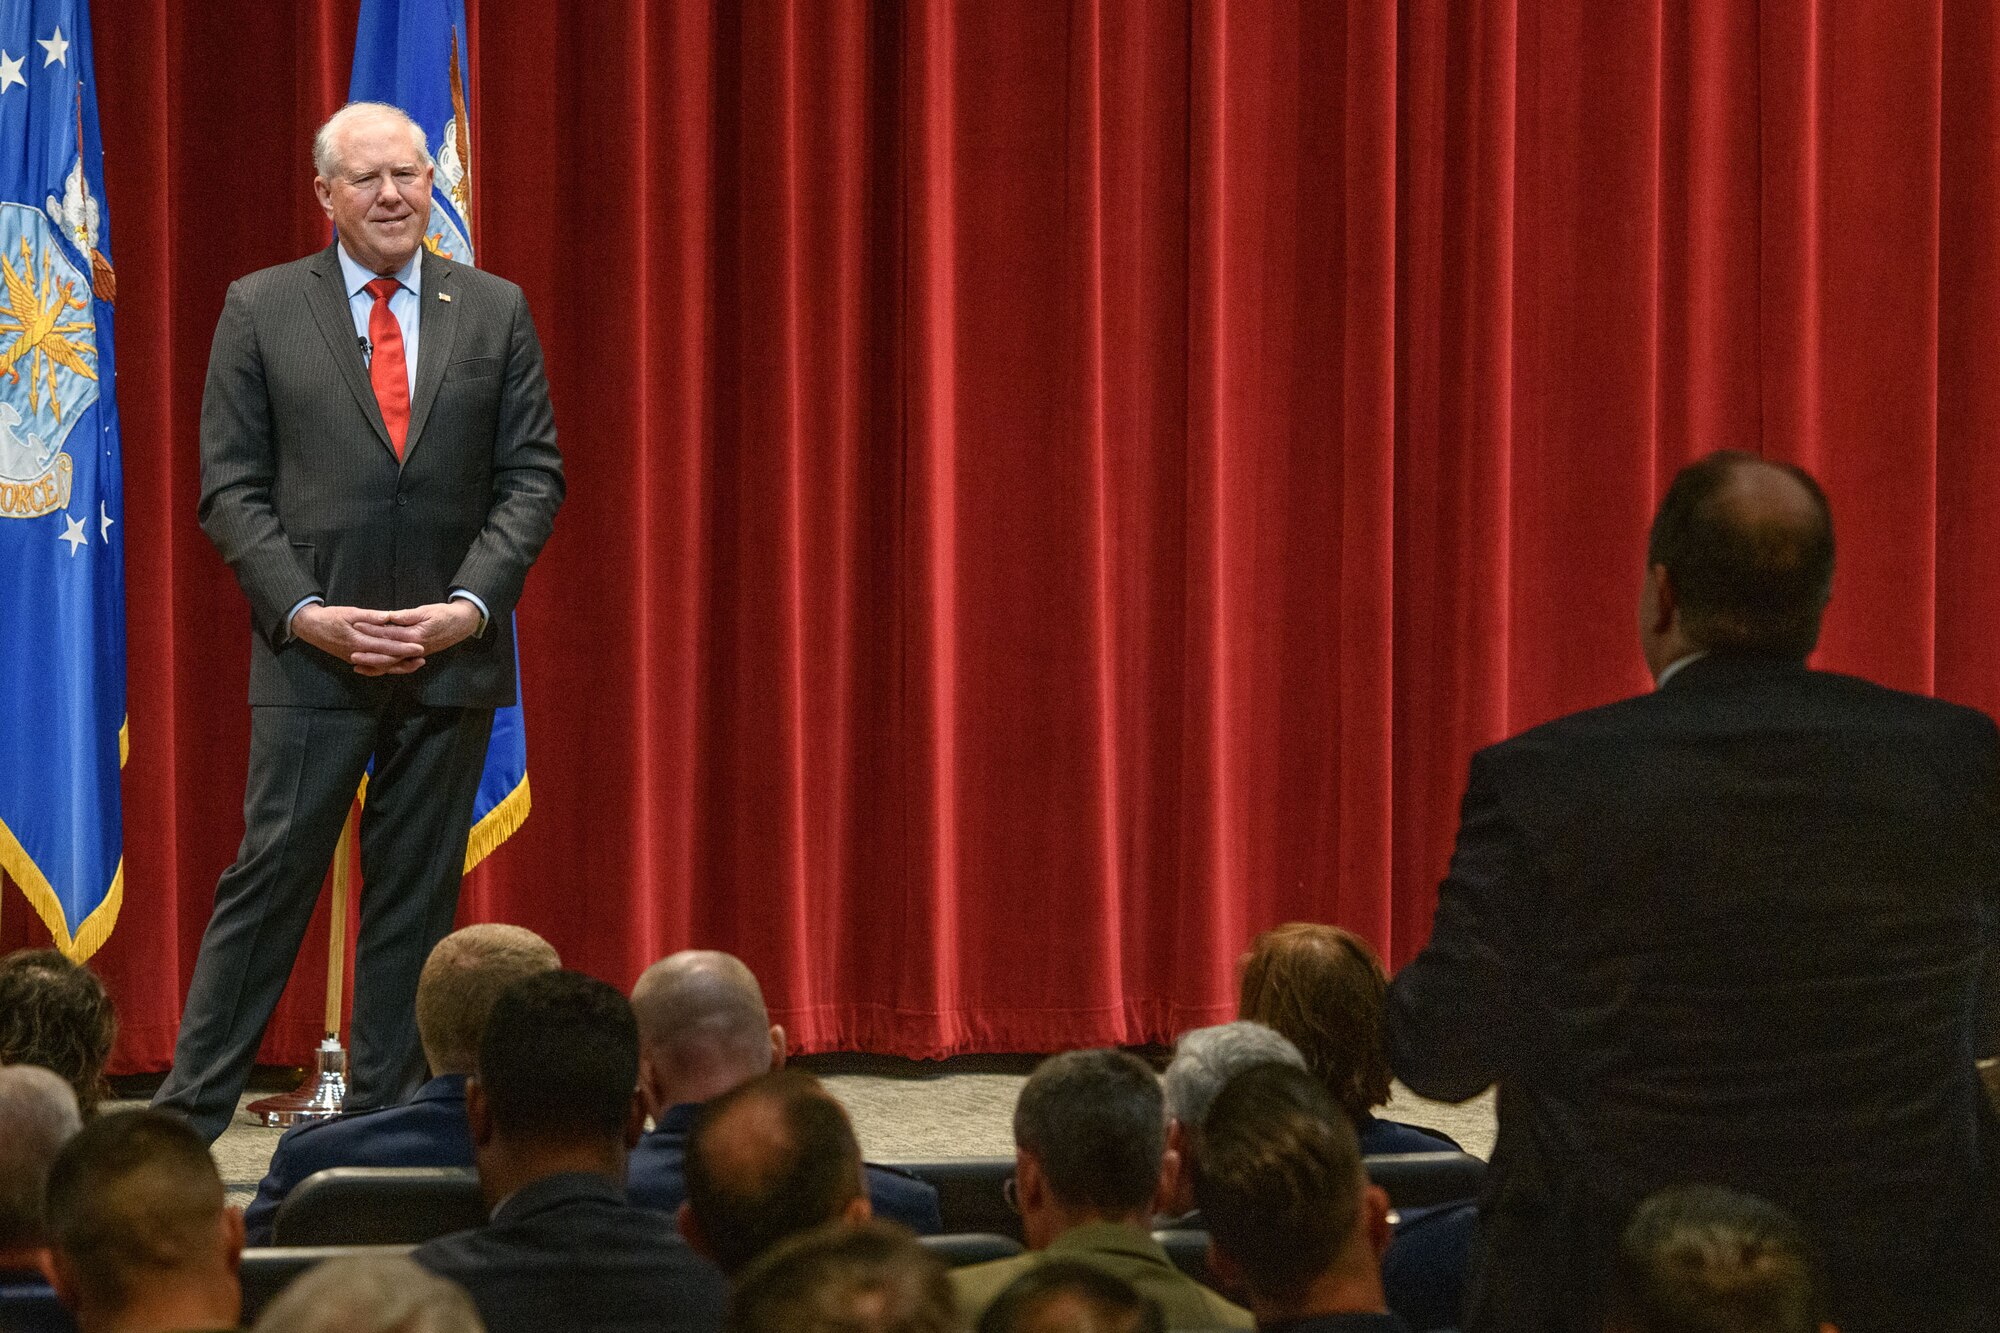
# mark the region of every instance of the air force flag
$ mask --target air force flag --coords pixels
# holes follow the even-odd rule
[[[349,100],[386,102],[400,107],[424,129],[436,167],[431,215],[425,248],[461,264],[474,264],[471,236],[472,164],[469,106],[469,61],[463,0],[362,0]],[[522,709],[518,704],[496,710],[484,771],[475,801],[465,866],[468,871],[509,836],[527,816],[530,806]]]
[[[23,890],[65,954],[85,959],[106,940],[118,914],[122,893],[120,774],[125,748],[126,670],[120,457],[112,333],[115,291],[86,0],[0,0],[0,360],[0,710],[0,868]]]

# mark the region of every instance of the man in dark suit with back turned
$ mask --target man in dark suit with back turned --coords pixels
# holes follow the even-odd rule
[[[1805,472],[1742,453],[1717,453],[1683,470],[1662,500],[1650,537],[1639,629],[1657,691],[1543,725],[1474,756],[1458,840],[1428,946],[1392,983],[1388,1021],[1392,1067],[1418,1093],[1458,1101],[1499,1084],[1499,1122],[1465,1327],[1472,1330],[1596,1329],[1616,1237],[1638,1201],[1677,1181],[1711,1181],[1769,1199],[1797,1215],[1828,1258],[1834,1319],[1846,1333],[1988,1328],[1999,1315],[1994,1247],[2000,1125],[1982,1096],[1973,1060],[1993,1034],[1977,1032],[1982,969],[1993,949],[2000,882],[2000,753],[1992,720],[1969,709],[1805,668],[1831,588],[1834,540],[1824,494]]]
[[[497,999],[481,1042],[477,1073],[467,1086],[467,1107],[482,1191],[492,1211],[490,1225],[428,1241],[411,1254],[417,1263],[466,1287],[490,1333],[594,1333],[614,1329],[637,1333],[705,1333],[721,1328],[729,1284],[675,1233],[673,1218],[629,1203],[623,1189],[627,1154],[640,1132],[645,1109],[639,1093],[637,1034],[630,1004],[613,986],[573,972],[553,971],[516,981]]]
[[[433,172],[421,129],[394,107],[361,102],[338,111],[315,136],[315,189],[338,234],[325,252],[232,283],[216,332],[203,402],[201,523],[248,595],[254,626],[250,688],[252,722],[243,844],[221,880],[188,995],[171,1074],[154,1103],[183,1112],[212,1141],[228,1123],[265,1025],[287,979],[358,780],[374,761],[360,832],[363,874],[349,1094],[354,1110],[399,1100],[420,1083],[424,1062],[410,1014],[420,967],[453,922],[470,817],[495,707],[516,701],[511,616],[527,571],[548,535],[565,488],[538,340],[517,286],[425,251]]]

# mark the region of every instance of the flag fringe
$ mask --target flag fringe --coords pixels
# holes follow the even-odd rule
[[[531,808],[531,795],[528,776],[524,772],[519,783],[483,817],[471,829],[468,839],[464,870],[467,874],[518,829],[529,815]]]
[[[528,775],[524,772],[516,786],[484,816],[475,823],[469,832],[463,873],[468,873],[519,829],[531,812],[532,803]],[[364,774],[355,798],[365,806],[368,786],[368,775]]]
[[[121,859],[105,896],[72,936],[63,907],[49,881],[5,823],[0,819],[0,868],[15,882],[50,933],[57,949],[74,962],[83,963],[105,943],[116,923],[122,903],[123,863]]]

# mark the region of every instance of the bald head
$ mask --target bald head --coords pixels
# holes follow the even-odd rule
[[[553,946],[533,932],[514,925],[488,923],[469,926],[449,934],[434,947],[421,973],[415,1005],[420,1036],[432,1073],[469,1075],[476,1070],[481,1039],[496,999],[509,985],[528,976],[559,969],[561,963]]]
[[[1820,486],[1802,469],[1738,451],[1718,451],[1681,470],[1660,503],[1650,534],[1648,600],[1642,607],[1642,632],[1675,639],[1658,653],[1649,640],[1647,656],[1698,651],[1755,653],[1803,660],[1816,644],[1835,569],[1831,514]],[[1656,675],[1665,662],[1653,662]]]
[[[76,1094],[65,1080],[49,1070],[31,1065],[0,1066],[0,1256],[38,1248],[46,1243],[42,1198],[50,1166],[66,1142],[80,1130],[81,1122]],[[17,1261],[3,1266],[25,1266]]]
[[[738,958],[723,952],[692,950],[674,954],[648,968],[635,985],[631,998],[639,1028],[643,1065],[642,1078],[655,1114],[674,1104],[708,1101],[783,1063],[784,1031],[772,1025],[756,977]]]

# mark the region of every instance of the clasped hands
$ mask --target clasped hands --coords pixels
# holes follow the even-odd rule
[[[399,610],[387,611],[313,603],[299,609],[291,624],[294,636],[348,663],[362,676],[405,675],[421,669],[431,655],[444,651],[478,630],[481,613],[470,601],[459,599]]]

